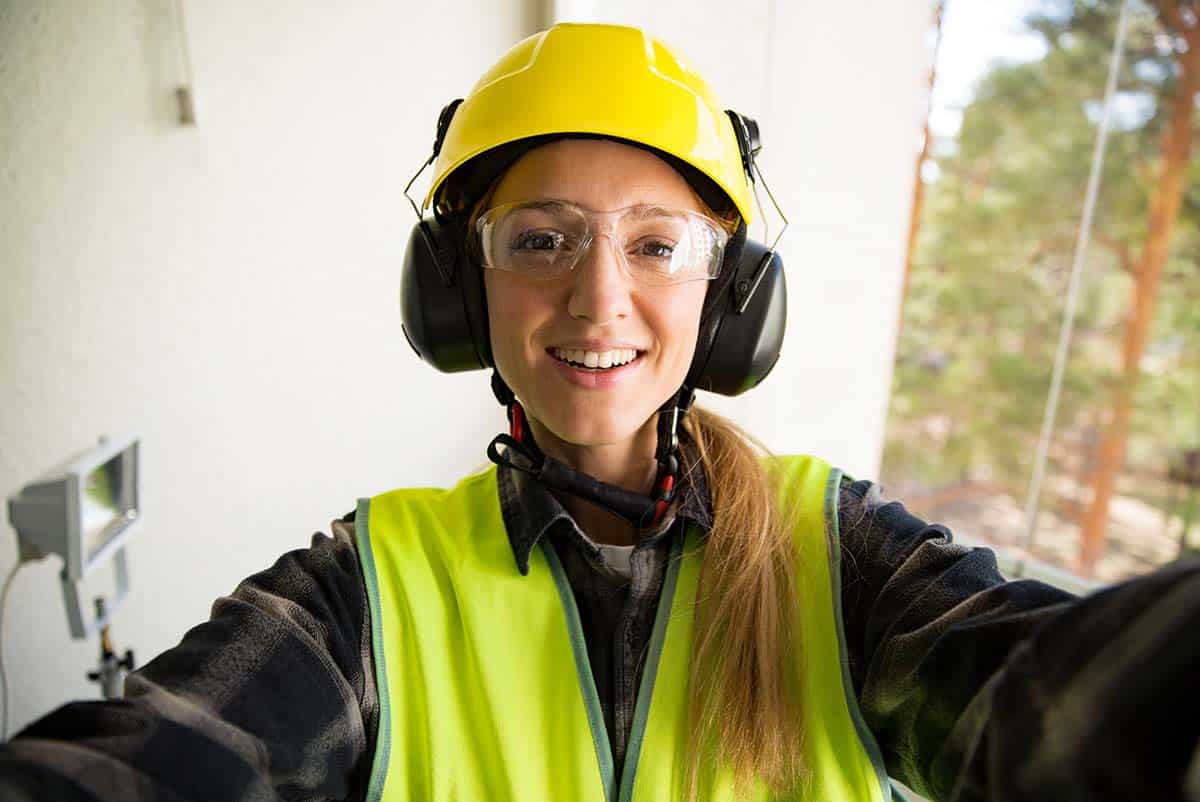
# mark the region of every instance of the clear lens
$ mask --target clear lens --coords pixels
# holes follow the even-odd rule
[[[611,237],[630,275],[640,283],[658,285],[717,278],[728,234],[705,216],[689,210],[677,210],[654,206],[635,206],[609,212],[591,212],[557,200],[509,204],[489,210],[478,219],[477,227],[485,267],[507,270],[536,279],[552,279],[575,267],[590,245],[601,236]]]
[[[551,277],[569,270],[588,234],[587,221],[579,212],[561,204],[518,204],[494,208],[481,218],[484,249],[489,266],[537,277]]]

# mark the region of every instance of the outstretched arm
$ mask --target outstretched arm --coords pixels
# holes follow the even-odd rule
[[[1181,562],[1081,598],[1034,580],[1006,581],[999,575],[992,550],[954,544],[946,527],[928,524],[896,502],[884,503],[872,482],[843,482],[840,505],[842,598],[851,672],[865,720],[879,741],[890,773],[934,800],[1184,800],[1186,776],[1200,728],[1200,561]]]
[[[364,792],[371,762],[369,748],[377,716],[369,640],[363,641],[367,608],[353,540],[336,521],[333,538],[315,533],[311,547],[287,552],[271,568],[249,577],[214,603],[210,620],[189,630],[180,643],[127,677],[124,700],[71,702],[31,724],[0,750],[0,799],[70,801],[75,800],[218,802],[222,800],[345,799]]]

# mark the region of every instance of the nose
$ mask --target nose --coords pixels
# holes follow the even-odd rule
[[[632,310],[631,287],[630,278],[624,268],[617,244],[609,234],[602,234],[594,236],[572,271],[571,286],[568,302],[568,312],[571,317],[585,319],[597,325],[601,325],[627,317]]]

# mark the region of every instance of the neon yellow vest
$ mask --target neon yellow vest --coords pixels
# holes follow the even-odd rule
[[[616,775],[572,590],[552,547],[543,539],[531,555],[529,575],[519,574],[501,516],[495,467],[462,480],[452,489],[399,489],[358,501],[355,530],[369,598],[380,715],[368,800],[450,802],[663,802],[680,799],[687,761],[687,688],[694,602],[704,540],[692,529],[675,541],[645,662],[623,773]],[[848,672],[841,624],[836,503],[840,472],[814,457],[786,457],[780,492],[801,500],[802,513],[795,533],[802,598],[799,629],[806,760],[813,779],[801,800],[882,802],[892,795],[874,740],[860,719]],[[731,800],[729,777],[721,773],[700,799]],[[753,800],[772,799],[760,783]]]

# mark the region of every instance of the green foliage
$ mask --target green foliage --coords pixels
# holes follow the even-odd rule
[[[1023,492],[1029,478],[1051,376],[1119,8],[1118,0],[1045,0],[1025,24],[1047,44],[1043,59],[1021,64],[997,63],[981,78],[954,141],[933,143],[938,177],[927,186],[898,347],[883,474],[885,481],[936,486],[982,477]],[[1148,7],[1136,6],[1128,29],[1126,56],[1119,79],[1119,101],[1109,141],[1068,366],[1057,416],[1055,460],[1075,459],[1102,420],[1120,373],[1123,322],[1131,307],[1131,270],[1144,240],[1149,201],[1157,175],[1160,139],[1177,70],[1169,39]],[[1174,238],[1137,396],[1129,453],[1161,471],[1168,450],[1200,446],[1200,208],[1200,167],[1193,159],[1191,178]]]

